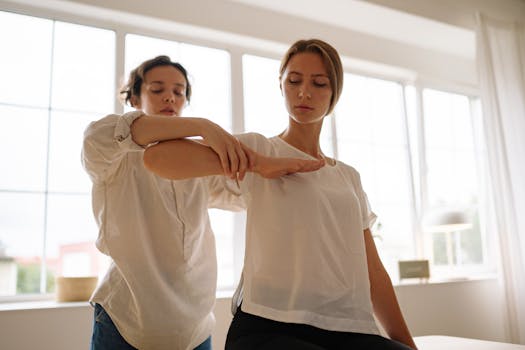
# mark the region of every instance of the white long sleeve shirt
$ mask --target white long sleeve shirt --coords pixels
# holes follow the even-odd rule
[[[140,349],[193,349],[210,336],[214,323],[212,311],[215,300],[217,270],[214,238],[210,225],[207,209],[211,202],[220,196],[220,188],[212,185],[221,182],[215,177],[178,181],[163,179],[148,171],[143,164],[143,148],[132,141],[129,127],[135,118],[142,116],[142,112],[131,112],[121,116],[111,115],[90,124],[85,133],[82,154],[83,164],[93,183],[93,210],[99,229],[97,244],[98,249],[112,258],[111,267],[91,298],[91,302],[101,304],[107,312],[126,341]]]
[[[337,160],[334,166],[327,165],[315,172],[294,174],[271,180],[249,173],[237,188],[230,183],[230,189],[245,200],[247,207],[246,243],[243,276],[232,305],[234,309],[242,302],[242,311],[277,321],[307,324],[326,330],[380,334],[373,316],[363,230],[371,226],[376,217],[371,210],[357,170]],[[269,156],[289,157],[314,159],[277,137],[268,139],[261,135],[251,133],[238,136],[241,141],[256,151]]]

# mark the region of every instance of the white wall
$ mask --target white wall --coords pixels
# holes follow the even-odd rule
[[[40,10],[42,14],[51,14],[56,18],[63,14],[74,13],[80,23],[87,16],[95,16],[107,23],[125,22],[131,27],[138,26],[148,27],[152,34],[159,30],[172,31],[179,39],[185,36],[190,37],[192,41],[202,40],[203,44],[216,45],[221,42],[236,45],[251,46],[254,50],[277,53],[278,58],[287,46],[299,38],[316,37],[325,39],[335,46],[342,55],[354,59],[408,70],[427,80],[447,81],[471,87],[477,84],[475,64],[473,58],[466,58],[387,39],[366,33],[296,16],[292,16],[227,0],[181,0],[117,1],[95,0],[78,0],[62,1],[44,0],[37,2],[30,0],[9,0],[0,2],[4,8],[25,12],[28,8]],[[372,18],[371,26],[377,25]],[[428,41],[434,40],[429,36]]]
[[[414,336],[435,334],[468,337],[496,341],[508,341],[503,325],[501,293],[496,280],[495,279],[443,283],[439,284],[417,284],[396,286],[396,292],[408,324]],[[92,308],[88,305],[75,303],[68,307],[53,307],[22,310],[0,311],[0,350],[55,350],[88,349],[92,326]],[[213,337],[213,346],[215,350],[223,349],[225,338],[231,319],[229,298],[218,299],[215,309],[217,323]],[[7,307],[0,304],[0,310]]]

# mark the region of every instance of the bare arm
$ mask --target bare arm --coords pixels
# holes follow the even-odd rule
[[[215,123],[203,118],[156,116],[145,115],[135,120],[131,126],[131,131],[133,139],[137,144],[144,146],[152,143],[185,138],[195,136],[201,136],[206,143],[217,155],[224,174],[231,177],[237,176],[239,172],[241,179],[247,170],[248,164],[247,154],[245,153],[238,140]]]
[[[192,140],[181,140],[183,139],[163,142],[148,148],[144,154],[144,165],[151,171],[162,177],[170,179],[183,179],[213,175],[223,174],[220,160],[216,152],[208,146]],[[311,160],[291,158],[276,158],[264,156],[256,152],[241,144],[243,149],[247,155],[249,165],[247,170],[257,173],[266,178],[276,178],[290,173],[314,171],[324,166],[323,160]]]
[[[371,296],[374,312],[386,332],[391,339],[401,342],[415,349],[417,349],[409,330],[403,317],[395,293],[391,280],[382,263],[379,256],[370,229],[365,229],[364,234],[371,291]]]

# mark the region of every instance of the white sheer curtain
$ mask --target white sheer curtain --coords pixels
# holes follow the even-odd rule
[[[525,28],[524,23],[504,22],[477,14],[477,59],[480,87],[481,85],[484,126],[488,152],[490,172],[490,182],[494,200],[494,211],[499,238],[503,282],[507,304],[508,327],[510,340],[516,343],[525,344]]]

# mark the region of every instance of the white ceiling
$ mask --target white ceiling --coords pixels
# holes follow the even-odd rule
[[[404,43],[415,46],[438,51],[469,59],[475,59],[475,36],[474,31],[403,12],[382,6],[357,0],[229,0],[247,5],[328,24],[339,27]]]

